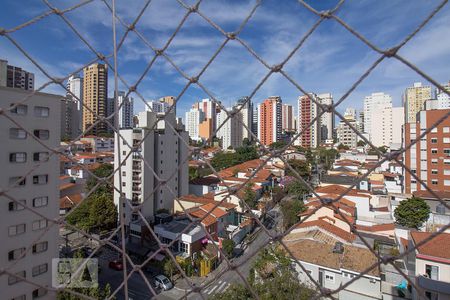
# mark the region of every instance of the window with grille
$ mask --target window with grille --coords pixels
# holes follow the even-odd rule
[[[26,139],[27,136],[27,132],[25,130],[18,128],[10,128],[9,133],[10,138],[13,139]]]
[[[48,264],[46,263],[42,264],[41,264],[32,268],[32,276],[34,277],[42,274],[47,272],[48,270]]]
[[[22,253],[23,255],[26,251],[26,248],[24,247],[16,249],[15,249],[8,252],[8,260],[11,261],[16,260],[22,257]]]
[[[33,298],[31,299],[37,299],[46,295],[47,293],[47,289],[43,288],[40,288],[33,290],[32,295]]]
[[[10,153],[9,157],[9,161],[15,163],[25,163],[27,158],[27,156],[26,152],[16,152],[14,153]]]
[[[15,276],[10,275],[8,278],[8,285],[12,285],[17,283],[21,281],[21,279]],[[26,278],[26,271],[21,271],[14,274],[18,276],[19,276],[23,278]]]
[[[46,219],[42,219],[34,221],[33,220],[32,226],[32,230],[34,231],[46,228],[48,223]]]
[[[15,236],[24,233],[26,230],[26,224],[19,224],[17,225],[13,225],[8,227],[8,232],[9,236]]]
[[[48,202],[48,198],[47,196],[43,196],[41,197],[37,197],[33,199],[33,207],[38,207],[47,206]]]
[[[46,241],[42,242],[40,242],[33,245],[32,248],[32,253],[34,254],[43,252],[47,251],[48,247],[48,242]]]
[[[42,140],[48,140],[49,138],[49,130],[38,129],[33,131],[34,136]]]
[[[26,115],[27,113],[28,106],[23,104],[18,104],[18,105],[11,109],[10,111],[12,114],[19,115]],[[16,104],[11,104],[11,108],[12,107]]]
[[[41,162],[48,161],[49,157],[49,153],[47,152],[36,152],[34,153],[33,154],[33,161],[37,162]]]
[[[48,180],[48,175],[34,175],[33,178],[33,184],[38,185],[47,184]]]
[[[34,115],[37,117],[45,117],[45,118],[49,116],[49,108],[47,107],[37,106],[35,107],[34,108]]]
[[[21,203],[17,203],[16,201],[10,201],[8,205],[9,211],[19,211],[24,209],[25,208],[24,205],[26,204],[26,200],[19,200],[17,201]]]

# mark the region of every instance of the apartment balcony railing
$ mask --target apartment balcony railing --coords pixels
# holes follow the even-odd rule
[[[442,293],[450,295],[450,282],[446,282],[432,279],[424,276],[423,275],[419,275],[416,279],[418,285],[423,288],[427,290],[432,291],[439,293]]]
[[[132,179],[132,180],[137,182],[141,182],[141,177],[137,176],[133,176]]]
[[[132,191],[135,192],[141,192],[141,188],[139,187],[132,187]]]

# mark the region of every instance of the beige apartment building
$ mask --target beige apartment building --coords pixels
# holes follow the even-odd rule
[[[405,123],[416,123],[416,116],[418,112],[424,109],[425,101],[432,99],[432,93],[431,86],[425,86],[420,82],[416,82],[418,83],[414,83],[412,87],[408,87],[403,95],[403,102],[405,113]]]
[[[4,112],[5,116],[0,115],[0,163],[2,167],[0,174],[0,189],[6,193],[0,196],[0,240],[0,265],[3,270],[8,270],[9,274],[1,274],[0,279],[1,299],[56,299],[56,295],[39,286],[51,287],[52,281],[51,267],[53,258],[58,258],[58,227],[46,219],[56,219],[59,215],[59,160],[57,155],[52,155],[40,142],[53,149],[60,145],[60,118],[61,96],[37,92],[25,102],[10,110],[11,105],[24,99],[30,92],[25,90],[12,88],[0,87],[0,107]],[[10,116],[19,124],[13,124],[6,116]],[[23,278],[36,284],[24,283]],[[36,213],[26,208],[22,204],[33,209]],[[18,277],[11,275],[15,273]]]
[[[108,128],[108,123],[100,122],[91,128],[89,127],[92,125],[102,117],[107,117],[107,96],[108,74],[107,65],[96,63],[84,68],[83,89],[83,102],[85,106],[83,106],[83,116],[82,129],[85,134],[91,134],[96,135],[106,133]]]

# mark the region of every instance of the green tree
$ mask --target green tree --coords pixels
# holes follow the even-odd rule
[[[169,277],[172,282],[173,280],[173,275],[176,273],[177,269],[177,268],[174,261],[173,261],[171,257],[169,257],[165,259],[163,266],[164,274],[168,277]]]
[[[240,147],[236,149],[234,153],[228,152],[226,153],[222,152],[217,154],[212,158],[211,163],[213,167],[217,170],[221,170],[247,161],[255,159],[259,157],[255,147],[244,146],[246,147]]]
[[[232,257],[233,251],[235,246],[235,242],[233,240],[229,239],[224,239],[222,242],[222,248],[225,253],[229,258]]]
[[[299,214],[305,211],[306,209],[303,202],[299,200],[290,200],[286,201],[281,202],[281,211],[283,218],[283,225],[285,229],[289,228],[300,220]]]
[[[426,202],[422,198],[414,197],[409,198],[400,202],[399,206],[395,209],[394,214],[397,224],[410,228],[419,229],[426,220],[428,220],[430,212],[430,208]]]
[[[255,209],[257,205],[258,201],[256,199],[256,194],[253,190],[254,183],[248,183],[243,190],[244,192],[242,201],[243,200],[251,209]]]
[[[288,164],[303,178],[308,178],[310,177],[311,171],[308,162],[303,160],[294,159],[290,159],[289,161],[288,159]],[[296,176],[294,172],[292,172],[290,168],[286,166],[285,173],[286,176]]]
[[[325,169],[329,170],[337,157],[339,153],[336,149],[328,149],[321,147],[317,149],[316,154],[317,154],[319,163],[323,164],[325,168]]]
[[[188,171],[189,175],[189,179],[190,181],[199,177],[198,168],[190,166],[189,167]]]
[[[272,149],[281,149],[287,145],[286,142],[280,141],[276,141],[278,142],[274,142],[268,146]]]
[[[105,194],[97,194],[92,196],[92,202],[89,209],[89,223],[91,227],[90,230],[95,229],[100,232],[107,231],[116,227],[117,215],[117,210],[112,198],[108,194],[104,193]]]
[[[308,193],[308,188],[302,182],[295,180],[297,181],[293,181],[286,186],[286,189],[289,195],[293,195],[297,196],[297,199],[301,199],[302,200],[304,195]]]
[[[337,148],[339,150],[349,150],[349,147],[345,145],[342,143],[340,143]]]
[[[112,164],[104,163],[99,168],[95,169],[92,173],[98,177],[101,178],[105,178],[111,175],[114,169],[113,165]],[[113,193],[113,186],[106,183],[102,183],[95,189],[94,193],[98,193],[107,192],[112,195]],[[98,181],[98,179],[93,176],[92,176],[87,180],[86,187],[86,191],[89,192],[97,185]],[[113,177],[108,181],[112,184]]]
[[[360,140],[357,142],[357,146],[360,147],[364,147],[366,144],[366,142],[362,140]]]

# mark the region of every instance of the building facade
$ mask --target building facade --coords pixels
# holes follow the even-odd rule
[[[126,97],[126,93],[122,91],[118,91],[118,105],[119,111],[118,115],[119,119],[118,120],[118,124],[119,128],[133,128],[133,121],[134,103],[134,99],[130,96]]]
[[[59,257],[58,249],[59,227],[44,218],[55,219],[59,217],[59,160],[57,155],[50,156],[48,150],[33,138],[32,134],[49,148],[56,149],[60,144],[60,110],[61,96],[38,92],[30,97],[29,101],[10,110],[11,105],[30,94],[28,90],[0,87],[0,106],[6,114],[15,119],[27,132],[4,117],[0,117],[0,140],[4,142],[0,149],[2,166],[4,171],[0,175],[0,189],[7,191],[0,199],[3,204],[0,208],[2,234],[2,242],[0,246],[0,265],[4,268],[10,267],[9,272],[42,286],[52,286],[52,259]],[[1,299],[34,299],[42,295],[39,299],[55,299],[57,294],[27,283],[14,276],[3,274],[0,279],[0,289],[2,294]],[[20,204],[28,206],[41,214],[43,218]],[[16,202],[6,196],[10,196],[20,202]]]
[[[61,123],[60,127],[61,131],[60,135],[62,140],[74,140],[81,134],[80,125],[81,124],[80,119],[80,114],[78,108],[78,101],[72,100],[72,97],[61,98],[61,115],[60,120],[61,118]]]
[[[240,125],[242,128],[242,134],[243,138],[247,138],[249,141],[253,140],[252,131],[254,134],[253,125],[254,111],[253,104],[249,98],[247,97],[243,97],[239,99],[238,98],[237,104],[236,102],[235,108],[239,109],[242,114],[242,124]],[[254,135],[257,136],[257,134]]]
[[[243,116],[242,112],[238,112],[237,108],[230,108],[229,110],[233,117],[227,119],[227,113],[223,110],[217,114],[217,124],[218,128],[217,134],[217,138],[222,139],[222,149],[228,149],[230,148],[235,149],[242,146],[243,138],[243,129],[242,122]]]
[[[108,70],[106,65],[97,63],[84,68],[83,89],[83,114],[82,131],[86,134],[92,134],[97,135],[106,133],[108,128],[107,124],[104,122],[95,123],[102,117],[107,117],[107,97],[108,75]]]
[[[402,141],[403,133],[403,128],[405,123],[404,116],[405,118],[404,111],[404,107],[393,107],[392,110],[392,139],[391,144],[401,145]]]
[[[7,60],[0,60],[0,86],[4,87],[19,88],[17,89],[30,90],[30,91],[34,90],[34,74],[30,72],[26,71],[19,67],[13,66],[8,64]]]
[[[427,184],[430,189],[437,191],[448,191],[450,188],[450,119],[448,117],[428,134],[405,152],[405,165],[423,181]],[[447,114],[450,110],[436,110],[420,111],[418,115],[419,117],[416,123],[409,123],[405,124],[405,146],[408,147],[414,141],[427,129],[432,127],[434,123]],[[404,175],[405,181],[405,192],[410,193],[417,191],[422,191],[426,189],[411,175],[406,170]]]
[[[294,114],[293,107],[292,105],[284,104],[282,106],[282,130],[285,131],[292,132],[290,131],[295,131],[294,122]]]
[[[320,131],[321,141],[330,140],[334,139],[333,138],[333,131],[335,127],[335,117],[334,112],[324,112],[320,118]],[[317,97],[321,104],[329,106],[333,104],[333,97],[331,93],[325,93],[321,94],[318,94]]]
[[[281,141],[282,135],[282,99],[278,96],[271,96],[262,103],[258,105],[258,138],[261,144],[266,146],[270,145],[275,142]]]
[[[196,108],[192,108],[187,112],[185,113],[185,117],[186,129],[191,139],[196,141],[201,140],[199,128],[200,123],[204,121],[205,118],[202,110]]]
[[[385,146],[389,147],[392,141],[392,99],[390,95],[383,93],[373,93],[369,96],[366,96],[364,100],[364,130],[369,135],[369,139],[375,147]]]
[[[300,146],[308,148],[316,148],[319,144],[321,140],[321,118],[314,119],[318,116],[318,107],[314,100],[318,101],[317,97],[314,93],[310,93],[307,95],[303,95],[298,98],[298,133],[302,133],[296,141]],[[315,121],[311,124],[310,123],[314,120]]]
[[[357,133],[346,123],[344,121],[340,121],[339,125],[338,125],[336,130],[338,143],[342,144],[349,147],[350,149],[354,149],[357,147],[358,137]],[[347,114],[343,117],[345,117],[346,121],[350,123],[356,130],[358,126],[358,124],[354,117],[356,115],[355,114]]]
[[[116,134],[115,152],[114,161],[115,166],[122,164],[120,172],[115,173],[114,184],[122,189],[124,196],[133,206],[142,205],[140,210],[146,219],[153,222],[155,213],[160,209],[166,209],[172,213],[175,198],[188,194],[188,146],[188,135],[183,126],[177,119],[174,113],[163,115],[146,111],[138,114],[139,122],[137,128],[119,130],[124,140]],[[138,222],[139,217],[128,205],[120,206],[120,195],[116,189],[114,195],[114,202],[119,208],[119,213],[124,214],[127,226],[132,222]],[[125,158],[131,150],[132,154]],[[172,126],[177,132],[173,132]],[[171,126],[167,126],[169,121]]]
[[[83,110],[83,78],[80,77],[78,73],[69,77],[67,82],[66,89],[71,92],[67,92],[66,97],[76,102],[78,114],[79,114],[78,119],[79,124],[78,125],[78,130],[81,134],[82,130]]]
[[[412,87],[408,87],[405,91],[403,95],[403,104],[405,112],[405,123],[416,123],[416,116],[420,111],[424,109],[425,101],[432,99],[432,91],[431,86],[425,86],[420,82],[415,82]]]

